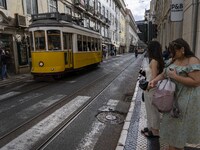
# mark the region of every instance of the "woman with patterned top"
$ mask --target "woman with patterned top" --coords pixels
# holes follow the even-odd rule
[[[164,114],[161,122],[160,133],[161,140],[165,141],[169,146],[169,150],[183,150],[187,144],[200,144],[200,99],[199,101],[200,93],[200,61],[193,53],[190,49],[189,45],[186,41],[181,38],[175,40],[169,45],[172,58],[172,61],[169,66],[164,69],[163,73],[158,76],[149,83],[150,87],[155,87],[158,81],[168,77],[176,84],[175,98],[178,103],[180,114],[178,118],[173,117],[173,116],[170,112]]]

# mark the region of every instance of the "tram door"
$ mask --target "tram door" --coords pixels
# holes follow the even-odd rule
[[[66,68],[72,68],[73,66],[73,54],[72,47],[73,43],[72,38],[72,34],[70,33],[63,33],[63,45],[64,43],[63,47],[64,45],[65,57],[65,64]]]

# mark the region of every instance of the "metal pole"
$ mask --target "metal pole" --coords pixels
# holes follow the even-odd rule
[[[146,42],[149,43],[149,21],[148,19],[145,23],[146,32],[147,40]]]
[[[192,41],[193,39],[192,46],[192,50],[194,53],[195,55],[196,47],[196,42],[197,38],[196,40],[197,32],[197,24],[198,10],[199,1],[197,0],[193,0],[192,4],[193,2],[193,37]]]

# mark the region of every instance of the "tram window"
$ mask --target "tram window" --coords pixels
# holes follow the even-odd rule
[[[83,51],[82,44],[82,36],[81,35],[77,35],[77,41],[78,51]]]
[[[91,51],[91,37],[88,37],[88,46],[87,50],[90,51]]]
[[[60,31],[58,30],[49,30],[47,31],[48,43],[48,50],[61,50],[61,44],[60,35]]]
[[[98,40],[98,44],[97,42],[98,47],[98,51],[102,50],[101,49],[101,42],[99,38]]]
[[[70,50],[71,49],[72,51],[72,34],[68,33],[63,33],[63,37],[64,49],[67,50],[65,49]]]
[[[72,42],[73,44],[72,39],[72,34],[68,34],[69,47],[69,49],[73,50],[72,49]]]
[[[95,42],[94,43],[95,47],[95,51],[98,51],[98,41],[95,37]]]
[[[45,32],[41,30],[36,31],[34,33],[35,41],[35,45],[36,51],[46,50],[45,49]]]
[[[94,40],[94,38],[91,38],[91,50],[94,51],[95,51]]]
[[[88,47],[87,42],[87,36],[83,36],[83,51],[87,51]]]
[[[30,44],[30,50],[33,51],[34,51],[33,40],[33,36],[31,31],[30,33],[30,38],[29,36],[30,40],[29,38]]]

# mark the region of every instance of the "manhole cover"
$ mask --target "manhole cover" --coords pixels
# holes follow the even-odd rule
[[[121,114],[117,112],[100,112],[97,116],[97,118],[100,122],[114,124],[119,124],[124,122],[125,117]]]

